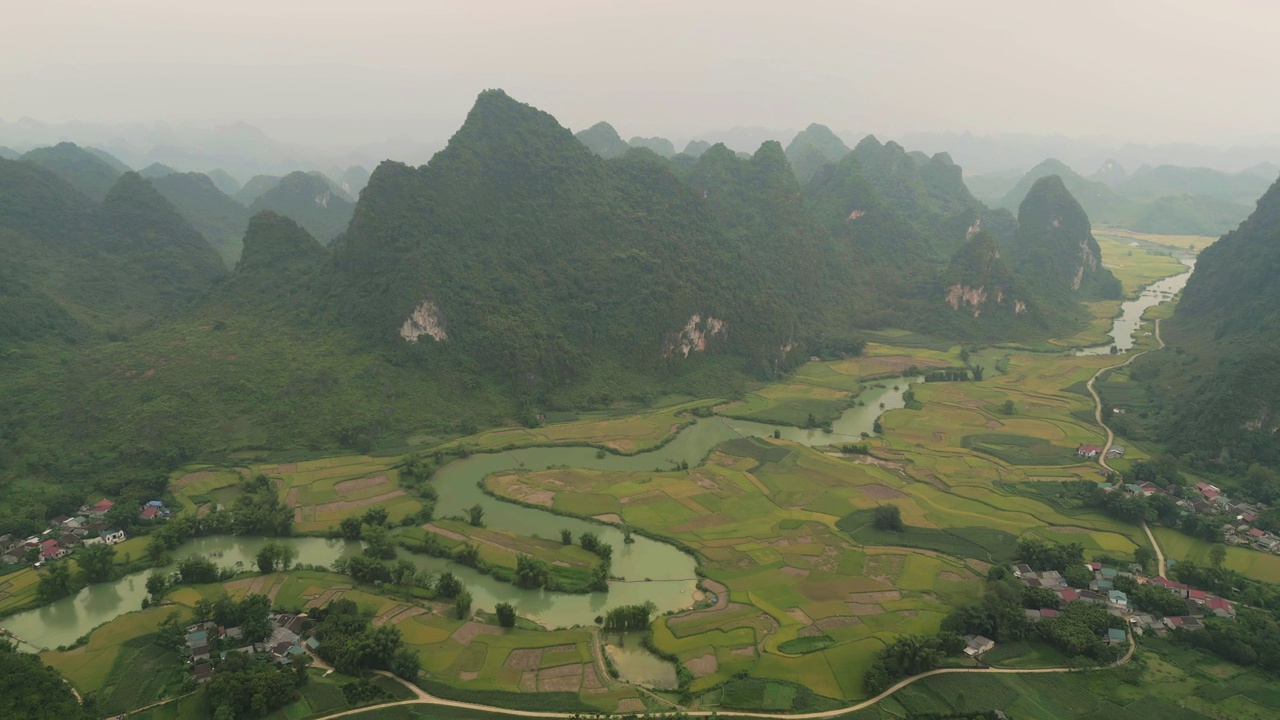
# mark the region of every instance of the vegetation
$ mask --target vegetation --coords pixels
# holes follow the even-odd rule
[[[75,720],[96,717],[92,712],[81,707],[76,698],[57,671],[47,666],[37,657],[19,653],[13,644],[0,636],[0,717],[21,718],[35,720]]]

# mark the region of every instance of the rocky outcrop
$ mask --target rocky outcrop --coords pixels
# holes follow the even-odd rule
[[[448,339],[448,335],[443,325],[439,307],[431,301],[425,299],[405,321],[399,331],[401,338],[411,343],[416,343],[424,334],[439,343]]]

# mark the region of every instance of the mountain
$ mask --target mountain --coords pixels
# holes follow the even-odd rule
[[[232,197],[238,202],[246,206],[252,205],[261,195],[274,188],[280,183],[282,177],[265,175],[258,175],[253,177],[240,188]]]
[[[1055,159],[1047,159],[1032,169],[998,202],[999,206],[1011,209],[1019,207],[1035,183],[1044,177],[1057,176],[1060,181],[1094,221],[1112,225],[1127,226],[1134,213],[1133,203],[1102,182],[1085,179],[1065,164]]]
[[[153,179],[177,173],[178,171],[166,165],[158,163],[153,163],[138,171],[138,174],[147,179]]]
[[[255,214],[264,210],[270,210],[291,217],[320,241],[327,244],[344,231],[352,216],[354,205],[336,191],[331,182],[317,173],[294,172],[287,175],[274,187],[261,194],[249,207],[250,212]]]
[[[95,213],[96,231],[93,241],[103,254],[118,261],[122,272],[160,301],[175,304],[197,297],[225,272],[223,263],[212,247],[145,178],[131,172],[121,176]]]
[[[574,136],[593,152],[603,158],[608,159],[619,157],[626,153],[630,146],[624,142],[613,127],[607,122],[602,121],[585,130],[579,132]]]
[[[222,169],[215,169],[204,174],[206,174],[218,189],[229,197],[234,197],[241,188],[239,181]]]
[[[1197,196],[1232,203],[1246,204],[1236,224],[1248,215],[1249,208],[1267,189],[1276,179],[1246,172],[1230,174],[1207,168],[1161,165],[1136,175],[1117,187],[1119,192],[1135,200],[1148,201],[1171,196]]]
[[[794,173],[801,184],[807,183],[822,165],[839,161],[850,151],[846,144],[826,126],[814,123],[796,135],[787,146],[785,152]]]
[[[1102,265],[1100,248],[1092,235],[1090,220],[1084,209],[1057,174],[1036,180],[1019,207],[1017,232],[1012,240],[1007,243],[1009,259],[1014,268],[1025,277],[1036,279],[1031,290],[1044,289],[1047,298],[1073,298],[1080,300],[1119,299],[1122,295],[1121,285],[1111,272]]]
[[[1114,187],[1122,183],[1129,177],[1122,165],[1114,160],[1108,158],[1096,172],[1089,176],[1088,180],[1100,182],[1110,187]]]
[[[665,158],[669,158],[673,157],[677,154],[674,145],[670,140],[659,137],[652,137],[646,138],[637,136],[632,138],[628,141],[629,147],[645,148],[650,150]]]
[[[681,154],[696,158],[700,157],[705,152],[712,147],[711,143],[701,140],[690,140]]]
[[[209,304],[225,310],[255,312],[268,307],[284,313],[294,313],[308,308],[313,292],[312,283],[320,274],[328,255],[326,249],[304,229],[288,217],[266,210],[256,214],[249,220],[247,229],[243,236],[243,252],[230,277],[215,289]]]
[[[218,253],[228,268],[234,267],[240,255],[243,237],[251,214],[250,210],[223,193],[207,175],[196,173],[175,173],[156,178],[150,181],[157,191],[169,201],[192,227],[197,230]]]
[[[1007,170],[978,174],[966,174],[964,180],[966,185],[974,196],[985,203],[998,206],[1002,199],[1007,194],[1015,187],[1026,173],[1020,170]]]
[[[1016,276],[1001,257],[998,242],[988,233],[979,231],[974,233],[952,257],[947,268],[940,277],[934,318],[936,330],[942,336],[952,338],[987,338],[1000,337],[1010,339],[1045,335],[1064,326],[1064,318],[1049,318],[1026,283]]]
[[[119,159],[110,153],[100,148],[90,146],[83,149],[94,155],[121,174],[128,172],[132,169],[129,165]]]
[[[35,149],[22,156],[22,160],[36,164],[49,170],[95,202],[101,202],[119,178],[123,172],[95,153],[67,141],[54,146]]]
[[[1266,161],[1252,166],[1242,170],[1240,174],[1257,176],[1265,179],[1269,181],[1274,181],[1280,174],[1280,165],[1274,162]]]
[[[1245,205],[1212,198],[1201,195],[1178,195],[1158,198],[1141,206],[1129,229],[1146,233],[1174,235],[1186,234],[1216,237],[1238,226],[1249,213],[1249,208]]]
[[[341,174],[338,180],[338,184],[348,196],[353,199],[358,199],[360,191],[367,185],[370,175],[368,171],[364,167],[358,166],[351,166]]]
[[[1280,181],[1275,182],[1259,200],[1253,213],[1236,229],[1203,250],[1172,317],[1164,323],[1164,335],[1171,348],[1152,360],[1145,376],[1151,380],[1151,397],[1164,398],[1163,439],[1174,453],[1188,455],[1195,465],[1210,465],[1219,470],[1241,474],[1254,461],[1280,466]]]
[[[6,159],[11,160],[20,158],[20,154],[10,148],[4,146],[0,146],[0,159]]]
[[[93,333],[108,333],[165,317],[202,296],[225,271],[212,249],[145,180],[135,173],[123,174],[99,206],[49,171],[31,163],[0,160],[0,243],[16,284],[4,292],[7,297],[24,297],[31,303],[32,317],[9,321],[1,334],[30,338],[40,336],[82,339]]]

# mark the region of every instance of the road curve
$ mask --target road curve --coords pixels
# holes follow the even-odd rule
[[[1131,632],[1128,632],[1129,647],[1125,654],[1113,664],[1099,668],[1082,668],[1060,667],[1023,669],[1007,668],[940,668],[906,678],[874,697],[857,704],[826,711],[802,714],[760,713],[741,711],[700,711],[672,710],[686,717],[711,717],[720,715],[768,720],[819,720],[841,716],[873,706],[914,682],[937,675],[956,673],[1035,674],[1081,672],[1110,669],[1124,665],[1130,661],[1136,649],[1136,642]],[[390,702],[341,712],[321,717],[315,720],[333,720],[377,709],[416,704],[426,704],[467,709],[485,712],[497,717],[520,717],[568,719],[583,717],[581,713],[517,710],[451,700],[430,695],[415,685],[384,671],[373,672],[394,679],[416,694],[416,699]],[[661,717],[661,710],[654,716]]]
[[[1095,421],[1106,433],[1106,442],[1099,456],[1099,465],[1109,473],[1115,472],[1107,462],[1107,456],[1114,443],[1115,436],[1112,430],[1105,422],[1103,416],[1103,402],[1095,387],[1095,381],[1105,372],[1125,367],[1149,351],[1145,351],[1131,355],[1125,362],[1099,369],[1090,379],[1086,385],[1095,403]],[[1167,577],[1167,569],[1165,557],[1147,522],[1143,520],[1142,527],[1157,557],[1159,576]],[[1154,325],[1154,336],[1158,344],[1158,349],[1164,349],[1165,344],[1161,337],[1160,326],[1161,319],[1157,318]]]

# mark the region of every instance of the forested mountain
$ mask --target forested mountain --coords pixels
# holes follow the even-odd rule
[[[222,192],[207,175],[196,173],[175,173],[149,180],[155,189],[171,203],[193,228],[200,232],[219,254],[228,268],[234,267],[240,255],[243,239],[251,211]]]
[[[1248,210],[1276,179],[1247,172],[1231,174],[1207,168],[1185,167],[1169,165],[1162,165],[1133,174],[1116,188],[1119,192],[1136,201],[1148,201],[1171,196],[1195,196],[1244,205],[1242,218],[1247,215]]]
[[[247,182],[233,195],[233,199],[248,207],[263,194],[277,186],[282,178],[277,176],[265,175],[258,175],[253,177]]]
[[[177,173],[178,171],[171,167],[162,163],[157,162],[151,164],[144,168],[138,171],[138,174],[147,179],[154,179]]]
[[[0,394],[30,398],[28,407],[0,407],[0,462],[32,463],[82,478],[123,447],[136,467],[167,468],[175,461],[249,447],[366,449],[426,430],[449,433],[480,424],[528,421],[545,409],[593,407],[672,392],[725,397],[753,378],[771,377],[812,355],[836,355],[860,348],[859,329],[890,326],[993,340],[1032,336],[1055,321],[1039,310],[1051,306],[1069,321],[1080,299],[1105,282],[1082,270],[1082,293],[1029,283],[1000,244],[1024,241],[1053,249],[1087,247],[1088,221],[1076,203],[1065,232],[1022,236],[1009,212],[989,209],[972,197],[947,154],[927,156],[869,138],[801,186],[781,145],[768,141],[748,156],[718,145],[670,160],[641,147],[606,161],[547,114],[493,90],[484,92],[446,148],[422,167],[384,161],[341,219],[326,214],[345,203],[326,180],[309,173],[253,180],[241,193],[257,194],[239,262],[229,275],[193,224],[210,236],[227,237],[240,214],[205,175],[179,173],[148,181],[133,172],[122,177],[100,207],[53,174],[27,162],[0,162],[0,244],[21,262],[1,280],[0,339],[35,353],[66,353],[31,362],[6,354]],[[984,288],[988,298],[968,305],[947,300],[952,285]],[[1023,204],[1029,222],[1050,222],[1024,206],[1069,206],[1064,188],[1056,199]]]
[[[1074,298],[1080,300],[1119,299],[1122,295],[1121,285],[1111,272],[1102,265],[1101,250],[1092,234],[1089,216],[1058,176],[1050,175],[1036,181],[1019,207],[1017,232],[1007,244],[1010,264],[1026,278],[1034,278],[1033,292],[1040,291],[1055,299]]]
[[[1044,177],[1057,176],[1065,187],[1084,209],[1092,221],[1125,226],[1134,213],[1134,204],[1104,183],[1084,178],[1065,164],[1055,159],[1049,159],[1032,168],[1004,197],[998,205],[1010,209],[1019,208],[1036,182]]]
[[[1152,359],[1145,377],[1160,390],[1152,396],[1165,398],[1164,427],[1167,443],[1179,453],[1191,453],[1198,463],[1219,463],[1239,471],[1255,460],[1280,465],[1280,180],[1258,202],[1255,210],[1240,226],[1200,253],[1196,267],[1172,318],[1163,325],[1171,349]]]
[[[651,137],[647,138],[638,136],[631,138],[628,142],[629,146],[635,148],[644,148],[652,151],[665,158],[670,158],[676,156],[676,151],[672,142],[666,138],[656,137]]]
[[[234,197],[242,187],[239,181],[222,169],[214,169],[206,174],[218,189],[230,197]]]
[[[258,196],[248,208],[251,213],[269,210],[289,216],[322,242],[329,243],[345,230],[354,210],[354,205],[333,186],[332,182],[318,173],[293,172],[281,179],[278,184]]]
[[[1114,187],[1125,181],[1129,176],[1124,167],[1118,161],[1107,159],[1097,171],[1088,177],[1089,180],[1100,182],[1111,187]]]
[[[10,316],[0,337],[81,339],[91,331],[105,332],[172,315],[176,309],[200,297],[224,269],[215,252],[141,176],[131,172],[120,177],[99,206],[53,174],[27,162],[0,161],[0,236],[14,281],[5,296],[26,298],[32,303],[32,317]]]
[[[947,269],[941,276],[937,293],[936,312],[933,316],[935,332],[943,336],[960,338],[991,337],[1016,338],[1043,335],[1066,326],[1066,321],[1070,320],[1070,304],[1055,311],[1053,304],[1041,302],[1022,279],[1015,275],[1001,257],[999,245],[992,235],[984,231],[976,231],[953,256]],[[1064,311],[1069,312],[1067,317],[1061,316]]]
[[[681,154],[683,154],[693,158],[697,158],[712,147],[711,143],[701,140],[690,140]]]
[[[846,144],[826,126],[814,123],[796,135],[786,147],[786,155],[795,174],[801,184],[807,183],[824,164],[837,162],[850,151]]]
[[[360,166],[351,166],[341,174],[337,181],[342,190],[352,199],[358,199],[360,191],[367,185],[370,175],[369,171]]]
[[[0,159],[16,159],[20,157],[20,154],[10,148],[4,146],[0,146]]]
[[[98,154],[69,142],[64,142],[51,147],[38,148],[23,155],[21,159],[46,168],[95,202],[101,202],[124,171],[105,160]]]
[[[603,121],[577,133],[575,137],[587,147],[602,158],[609,159],[623,156],[630,147],[618,134],[611,124]]]

